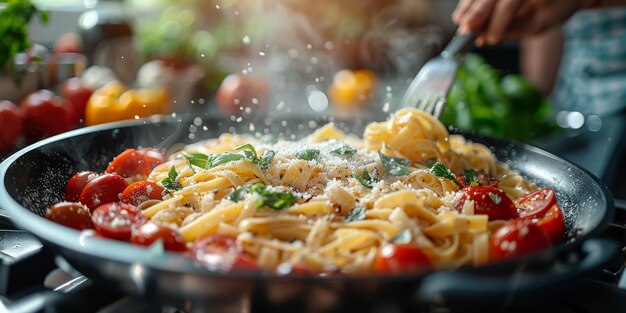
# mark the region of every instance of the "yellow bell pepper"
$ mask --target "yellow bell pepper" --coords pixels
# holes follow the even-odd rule
[[[149,89],[137,90],[129,89],[118,81],[112,81],[94,92],[87,103],[85,115],[85,124],[89,126],[99,124],[116,121],[145,117],[157,114],[163,114],[167,113],[169,109],[170,97],[168,92],[164,89]]]

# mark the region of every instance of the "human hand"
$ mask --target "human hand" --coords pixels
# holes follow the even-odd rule
[[[477,45],[488,44],[497,44],[506,39],[519,39],[537,35],[554,26],[562,24],[577,11],[593,5],[595,0],[460,0],[452,16],[453,21],[458,24],[460,32],[472,32],[480,34],[477,40]]]

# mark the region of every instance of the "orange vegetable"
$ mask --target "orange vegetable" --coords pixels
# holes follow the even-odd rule
[[[374,95],[377,83],[376,75],[372,72],[368,70],[343,70],[336,73],[333,79],[333,82],[329,88],[328,93],[333,104],[339,107],[348,108],[354,106],[364,106],[371,102]]]
[[[85,117],[85,125],[93,125],[116,121],[146,117],[157,114],[164,114],[168,112],[170,99],[169,93],[163,89],[147,89],[137,90],[129,89],[118,81],[113,81],[96,90],[90,98],[86,108]]]

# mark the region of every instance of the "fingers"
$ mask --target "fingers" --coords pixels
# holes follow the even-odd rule
[[[467,12],[471,6],[474,1],[475,0],[460,0],[457,6],[452,14],[452,19],[454,23],[459,24],[460,24],[463,17]]]
[[[493,11],[497,0],[475,0],[467,11],[462,17],[460,21],[461,26],[469,31],[478,33],[482,33],[489,21],[492,16]]]
[[[485,35],[487,43],[493,45],[500,43],[503,39],[506,33],[516,16],[519,9],[523,2],[523,0],[500,0],[494,6],[492,17],[489,21],[488,26],[485,32]]]
[[[548,5],[538,8],[523,18],[517,17],[511,25],[506,35],[506,39],[518,39],[530,37],[540,34],[556,26],[561,25],[569,19],[579,8],[575,1],[547,1]]]

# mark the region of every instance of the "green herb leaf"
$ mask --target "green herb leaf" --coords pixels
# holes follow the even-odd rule
[[[371,173],[369,172],[367,168],[363,171],[363,176],[357,172],[353,172],[353,177],[360,183],[364,186],[370,189],[372,189],[374,184],[380,181],[380,179],[378,176],[378,169],[374,168]]]
[[[249,185],[244,185],[234,190],[226,196],[227,199],[232,201],[237,202],[241,201],[246,194],[248,194],[250,187]]]
[[[448,179],[453,181],[456,185],[461,186],[461,185],[456,179],[449,169],[446,166],[439,162],[436,162],[431,169],[431,171],[435,176]]]
[[[271,150],[267,151],[266,151],[259,163],[260,167],[265,170],[267,169],[272,162],[275,156],[275,151]]]
[[[295,203],[296,199],[294,195],[290,193],[278,192],[272,192],[268,191],[266,186],[261,183],[258,183],[250,187],[250,192],[256,193],[259,197],[256,203],[256,208],[265,206],[269,207],[275,210],[281,210],[287,208],[291,206]]]
[[[410,230],[410,229],[407,228],[402,231],[395,236],[392,240],[393,243],[400,244],[406,244],[410,243],[413,239],[413,236]]]
[[[466,184],[472,186],[477,186],[478,184],[478,172],[474,171],[476,170],[469,169],[465,169],[464,172],[464,179]]]
[[[355,148],[349,145],[344,143],[338,142],[337,144],[333,146],[333,149],[329,152],[336,155],[352,155],[356,153],[357,151]]]
[[[243,151],[246,159],[249,160],[255,164],[259,164],[259,159],[257,155],[257,153],[255,149],[252,145],[248,143],[237,147],[234,149],[237,151]]]
[[[169,171],[168,173],[168,177],[162,180],[161,182],[164,187],[169,190],[178,190],[182,189],[182,185],[178,182],[177,181],[178,174],[174,166],[172,166]]]
[[[396,158],[390,157],[384,154],[379,150],[378,154],[379,154],[380,159],[386,174],[394,176],[401,176],[410,174],[408,168],[411,162],[407,160],[400,158]]]
[[[496,194],[490,193],[489,192],[489,196],[494,203],[496,204],[500,204],[501,200],[502,200],[500,196]]]
[[[365,219],[366,215],[366,213],[365,209],[361,208],[354,208],[345,218],[345,222],[348,223],[358,221]]]
[[[296,158],[307,161],[309,161],[313,160],[319,156],[320,152],[320,150],[316,149],[306,149],[296,153]]]
[[[217,154],[213,154],[208,156],[204,154],[200,153],[195,153],[188,155],[184,154],[185,157],[191,165],[194,165],[204,169],[208,169],[224,164],[234,161],[242,160],[244,156],[237,154],[226,152]]]

